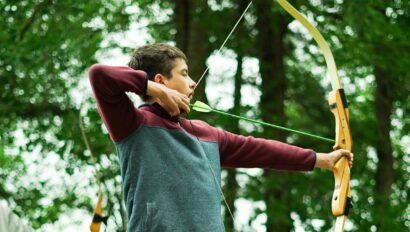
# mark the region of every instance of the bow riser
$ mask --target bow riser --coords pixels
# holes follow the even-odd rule
[[[340,149],[344,149],[350,151],[351,151],[352,147],[352,140],[350,132],[349,122],[349,118],[348,105],[343,89],[337,89],[330,92],[329,95],[328,100],[331,111],[335,117],[336,126],[335,130],[336,134],[335,144],[333,147],[334,150]]]
[[[350,208],[350,182],[350,169],[348,164],[348,160],[345,158],[343,158],[337,162],[333,169],[335,180],[335,186],[332,199],[332,212],[334,216],[347,215]]]
[[[347,158],[341,158],[336,164],[333,169],[335,180],[335,186],[332,199],[332,212],[334,216],[337,216],[335,231],[344,231],[344,225],[347,219],[347,216],[351,207],[350,195],[350,170]],[[332,112],[335,118],[336,126],[336,142],[333,149],[343,149],[351,151],[352,147],[352,142],[349,125],[349,119],[348,104],[343,89],[338,89],[333,91],[329,95],[329,104]]]

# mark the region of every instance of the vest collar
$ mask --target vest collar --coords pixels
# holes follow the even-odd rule
[[[140,105],[138,108],[145,108],[143,109],[151,112],[161,117],[170,121],[177,122],[179,122],[180,118],[179,116],[171,116],[159,103],[155,102],[153,103],[148,103]]]

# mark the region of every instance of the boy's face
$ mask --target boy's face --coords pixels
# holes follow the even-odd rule
[[[181,93],[186,95],[191,100],[192,100],[193,95],[196,84],[189,76],[188,69],[188,67],[184,59],[177,58],[175,61],[175,65],[173,69],[171,70],[172,78],[164,80],[164,84],[169,88],[176,90]]]

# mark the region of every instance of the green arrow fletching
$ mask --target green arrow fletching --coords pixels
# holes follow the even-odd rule
[[[208,106],[208,105],[200,101],[196,101],[193,105],[191,105],[193,109],[194,110],[200,112],[211,112],[212,110],[212,108]]]

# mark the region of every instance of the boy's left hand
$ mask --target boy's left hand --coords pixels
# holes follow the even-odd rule
[[[334,166],[340,158],[345,157],[347,158],[349,163],[349,167],[352,168],[353,160],[353,155],[352,153],[348,151],[343,149],[338,149],[340,150],[336,150],[329,153],[317,153],[317,157],[315,167],[320,168],[326,169],[332,171]]]

